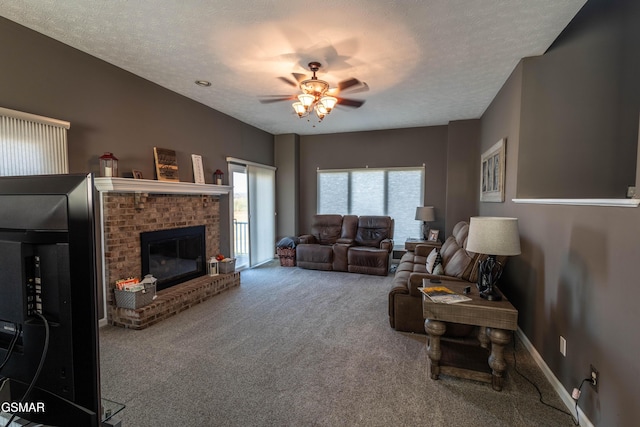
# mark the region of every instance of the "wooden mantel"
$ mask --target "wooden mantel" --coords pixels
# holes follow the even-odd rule
[[[177,194],[219,195],[227,195],[231,193],[233,187],[224,185],[199,184],[184,182],[177,182],[150,180],[142,179],[120,178],[96,177],[94,180],[95,186],[99,192],[138,193]]]

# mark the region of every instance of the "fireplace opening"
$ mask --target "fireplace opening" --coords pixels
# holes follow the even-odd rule
[[[141,259],[142,275],[151,274],[157,279],[157,290],[165,289],[188,280],[204,275],[206,271],[206,261],[205,226],[194,226],[190,227],[178,228],[140,233],[141,247]]]

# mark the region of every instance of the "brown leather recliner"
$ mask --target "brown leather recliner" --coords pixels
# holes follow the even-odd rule
[[[336,215],[318,214],[313,217],[311,233],[299,237],[299,243],[296,248],[296,261],[299,268],[333,271],[346,271],[366,274],[387,275],[388,271],[390,254],[393,246],[393,219],[387,216],[372,216]]]

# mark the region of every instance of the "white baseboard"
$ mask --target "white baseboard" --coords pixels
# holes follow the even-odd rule
[[[551,370],[520,328],[518,328],[517,333],[519,338],[547,379],[558,394],[570,413],[575,414],[576,409],[575,405],[575,401],[567,391],[559,380],[555,376]],[[588,418],[578,406],[578,419],[580,426],[594,427],[593,423]]]

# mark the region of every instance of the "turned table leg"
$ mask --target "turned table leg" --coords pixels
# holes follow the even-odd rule
[[[429,336],[428,343],[428,355],[430,360],[431,370],[431,379],[437,380],[440,373],[440,368],[439,363],[442,353],[440,342],[440,338],[444,333],[446,329],[445,323],[436,320],[428,319],[425,322],[425,330]]]
[[[510,342],[511,334],[510,332],[502,329],[492,328],[487,328],[487,333],[491,342],[491,353],[488,360],[489,364],[492,369],[492,386],[494,390],[501,391],[503,386],[503,375],[506,370],[507,365],[504,356],[504,347]]]

